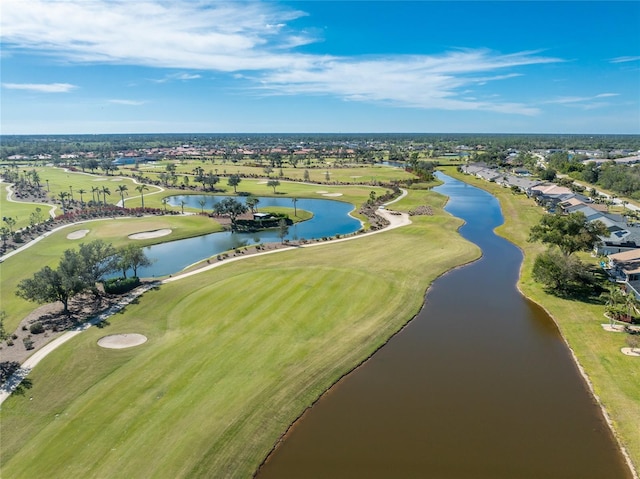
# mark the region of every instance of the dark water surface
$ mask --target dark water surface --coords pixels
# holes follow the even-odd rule
[[[302,416],[259,471],[257,478],[434,478],[507,479],[542,478],[611,479],[632,477],[610,431],[551,319],[544,311],[521,296],[515,287],[522,258],[520,250],[491,231],[503,221],[497,200],[485,192],[443,175],[444,184],[436,190],[450,197],[447,210],[467,222],[460,233],[481,247],[484,255],[479,261],[444,275],[432,285],[421,313],[367,362],[343,379]]]

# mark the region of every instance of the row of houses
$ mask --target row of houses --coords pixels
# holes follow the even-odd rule
[[[463,172],[474,175],[480,178],[508,187],[516,186],[541,205],[551,212],[559,211],[567,214],[577,212],[584,214],[588,221],[600,221],[605,224],[609,233],[607,236],[600,236],[599,240],[594,246],[594,254],[608,258],[600,263],[614,281],[622,284],[627,291],[634,294],[640,300],[640,223],[631,221],[622,215],[609,212],[606,205],[594,203],[592,199],[565,187],[512,173],[507,173],[479,164],[462,166]]]

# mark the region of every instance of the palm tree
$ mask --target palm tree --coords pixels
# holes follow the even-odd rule
[[[198,202],[201,207],[201,213],[204,214],[204,207],[206,204],[206,200],[204,199],[200,199]]]
[[[92,198],[94,203],[96,203],[96,198],[95,194],[97,193],[99,194],[100,188],[98,187],[93,187],[91,188],[92,194]],[[99,195],[98,197],[99,200]]]
[[[105,206],[107,204],[106,199],[106,195],[111,195],[111,193],[108,187],[104,186],[103,186],[101,190],[102,194],[103,194],[104,202]]]
[[[125,193],[128,189],[126,185],[118,185],[117,190],[120,194],[121,198],[121,205],[124,209],[124,197]]]
[[[615,285],[609,285],[607,298],[606,305],[608,316],[610,320],[610,326],[613,326],[614,316],[616,308],[619,304],[624,303],[626,299],[623,291],[618,286],[614,284]]]
[[[84,189],[79,189],[78,192],[80,196],[81,205],[84,205],[83,198],[83,193],[84,195],[87,191]]]
[[[66,208],[65,205],[65,200],[69,195],[69,193],[63,191],[58,194],[58,196],[61,202],[62,206],[63,213],[64,213]]]
[[[633,317],[633,312],[636,311],[637,313],[637,308],[638,302],[635,295],[632,291],[627,291],[624,303],[627,309],[627,318],[631,324]]]
[[[295,196],[292,200],[294,207],[294,216],[298,217],[297,216],[297,202],[298,200]]]
[[[149,189],[147,185],[143,184],[136,186],[136,190],[140,193],[142,205],[143,210],[144,208],[144,191]]]

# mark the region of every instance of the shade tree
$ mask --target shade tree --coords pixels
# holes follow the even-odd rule
[[[540,220],[539,224],[533,226],[530,231],[529,242],[541,242],[544,244],[557,246],[566,256],[578,251],[587,251],[593,248],[594,244],[599,241],[599,236],[608,236],[609,233],[605,225],[600,221],[588,221],[585,215],[581,212],[574,212],[567,215],[557,214],[546,214]]]

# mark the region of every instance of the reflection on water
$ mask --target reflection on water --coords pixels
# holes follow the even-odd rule
[[[551,319],[544,311],[521,296],[515,286],[522,257],[520,250],[491,231],[503,221],[497,200],[486,192],[441,175],[446,182],[436,190],[450,197],[446,210],[467,221],[460,233],[483,248],[483,257],[475,263],[453,271],[436,280],[426,297],[425,307],[411,323],[365,363],[324,395],[294,426],[260,470],[257,478],[485,478],[490,479],[537,478],[631,478],[630,474],[610,432]]]
[[[244,233],[222,232],[155,245],[145,248],[146,255],[156,261],[152,266],[138,269],[139,277],[152,277],[173,274],[192,264],[220,253],[244,246],[261,243],[270,243],[282,241],[276,229],[269,229],[256,232]],[[307,199],[301,198],[296,201],[296,208],[314,213],[312,219],[290,226],[288,235],[284,238],[291,240],[307,239],[308,240],[354,233],[361,228],[361,222],[348,214],[354,209],[351,204],[333,200]],[[180,206],[182,201],[188,206],[201,209],[200,200],[205,201],[204,210],[210,212],[214,203],[223,200],[225,196],[197,195],[184,195],[167,198],[172,206]],[[258,207],[262,209],[274,206],[293,208],[292,198],[259,197]]]

